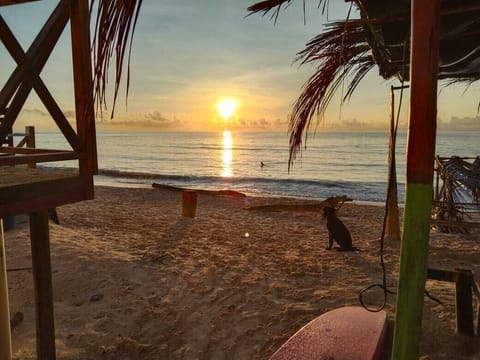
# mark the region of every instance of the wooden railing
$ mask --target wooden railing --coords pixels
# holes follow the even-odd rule
[[[44,149],[36,148],[35,134],[35,130],[33,126],[25,126],[25,133],[9,133],[3,141],[0,147],[0,166],[9,166],[27,164],[31,167],[35,167],[35,163],[85,159],[86,155],[87,154],[75,151]],[[16,146],[14,144],[14,137],[21,137],[21,139]]]

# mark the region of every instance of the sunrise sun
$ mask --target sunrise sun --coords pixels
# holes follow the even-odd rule
[[[237,101],[231,98],[222,98],[216,105],[216,107],[221,117],[226,120],[233,116],[238,106],[238,105]]]

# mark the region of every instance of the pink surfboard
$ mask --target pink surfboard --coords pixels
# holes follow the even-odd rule
[[[304,326],[291,337],[271,356],[270,360],[285,360],[289,359],[302,360],[379,360],[382,356],[383,344],[386,337],[387,327],[387,316],[385,311],[370,312],[361,307],[348,306],[332,310],[316,318]]]

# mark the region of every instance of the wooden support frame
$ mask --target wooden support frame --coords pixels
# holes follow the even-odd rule
[[[19,156],[6,156],[0,157],[0,165],[5,165],[9,166],[25,164],[34,164],[42,162],[50,162],[72,160],[76,160],[83,159],[87,156],[85,154],[81,153],[63,151],[55,151],[57,152],[39,153],[30,153],[29,155]]]
[[[79,151],[81,150],[80,142],[75,132],[43,82],[39,75],[63,30],[68,21],[68,4],[69,0],[62,0],[58,5],[54,12],[27,52],[25,53],[4,20],[0,16],[0,38],[6,47],[13,59],[17,62],[18,66],[10,78],[2,91],[0,98],[0,107],[5,106],[7,102],[11,100],[12,104],[6,112],[4,123],[4,128],[0,127],[0,135],[7,127],[12,125],[25,101],[32,87],[35,89],[38,95],[74,150]],[[22,81],[26,75],[29,77],[30,87]],[[22,90],[21,96],[14,93],[17,88]]]
[[[37,348],[37,359],[55,360],[55,336],[52,281],[49,244],[48,209],[61,205],[93,198],[93,175],[98,172],[96,145],[95,116],[93,97],[93,76],[91,60],[90,25],[89,0],[58,0],[57,5],[28,49],[24,51],[3,18],[0,15],[0,39],[17,65],[13,72],[0,90],[0,140],[0,152],[7,156],[0,156],[0,218],[29,212],[33,271],[35,290]],[[27,148],[15,148],[10,141],[7,146],[3,146],[3,139],[13,140],[12,127],[16,119],[32,89],[36,92],[71,147],[73,151],[38,149],[34,149],[34,136],[26,128],[27,137],[18,144]],[[76,129],[74,130],[42,80],[40,74],[70,19],[71,39],[76,117]],[[78,159],[79,165],[78,171],[62,171],[58,169],[51,172],[33,168],[37,162],[49,162]],[[28,2],[31,0],[0,0],[0,6]],[[10,344],[10,339],[2,329],[0,333],[0,343],[2,350],[4,342]],[[8,358],[0,350],[1,360]],[[9,166],[24,164],[29,166]]]
[[[2,117],[0,124],[0,139],[11,134],[12,126],[32,89],[34,89],[72,148],[72,151],[43,151],[33,150],[29,152],[22,150],[10,150],[0,145],[0,151],[10,155],[0,157],[0,166],[8,166],[26,164],[32,167],[38,162],[50,162],[70,160],[78,160],[79,172],[84,184],[81,193],[84,199],[92,199],[94,195],[93,177],[98,171],[96,143],[95,116],[93,98],[93,77],[91,59],[90,28],[90,17],[88,0],[58,0],[58,4],[28,49],[24,51],[3,19],[0,15],[0,39],[16,63],[16,67],[0,91],[0,113]],[[73,68],[74,91],[76,111],[76,130],[74,130],[40,77],[40,73],[70,19]],[[78,201],[78,196],[72,194],[72,202]]]

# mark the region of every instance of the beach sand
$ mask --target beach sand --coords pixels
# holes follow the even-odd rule
[[[50,224],[55,314],[57,359],[94,359],[266,359],[299,328],[324,312],[345,305],[359,305],[358,294],[364,287],[381,282],[382,276],[379,260],[379,243],[384,207],[345,203],[338,214],[351,231],[355,244],[362,251],[345,253],[325,250],[327,239],[325,223],[319,212],[250,210],[250,206],[283,203],[300,204],[302,200],[225,196],[199,195],[196,218],[182,218],[181,192],[155,189],[96,187],[96,199],[57,208],[61,225]],[[427,290],[444,304],[425,299],[421,353],[424,359],[477,359],[479,339],[455,334],[455,303],[454,285],[445,282],[427,281]],[[33,289],[31,270],[8,272],[11,313],[22,312],[25,319],[12,330],[14,359],[35,359],[35,330]],[[445,234],[432,231],[429,263],[431,267],[449,270],[460,268],[473,270],[480,277],[480,233],[477,229],[470,234]],[[31,266],[28,222],[5,234],[8,269]],[[399,254],[399,242],[387,241],[385,247],[388,286],[395,291]],[[382,304],[383,292],[376,290],[366,296],[366,302],[375,305]],[[390,319],[394,318],[395,296],[389,294],[386,309]]]

